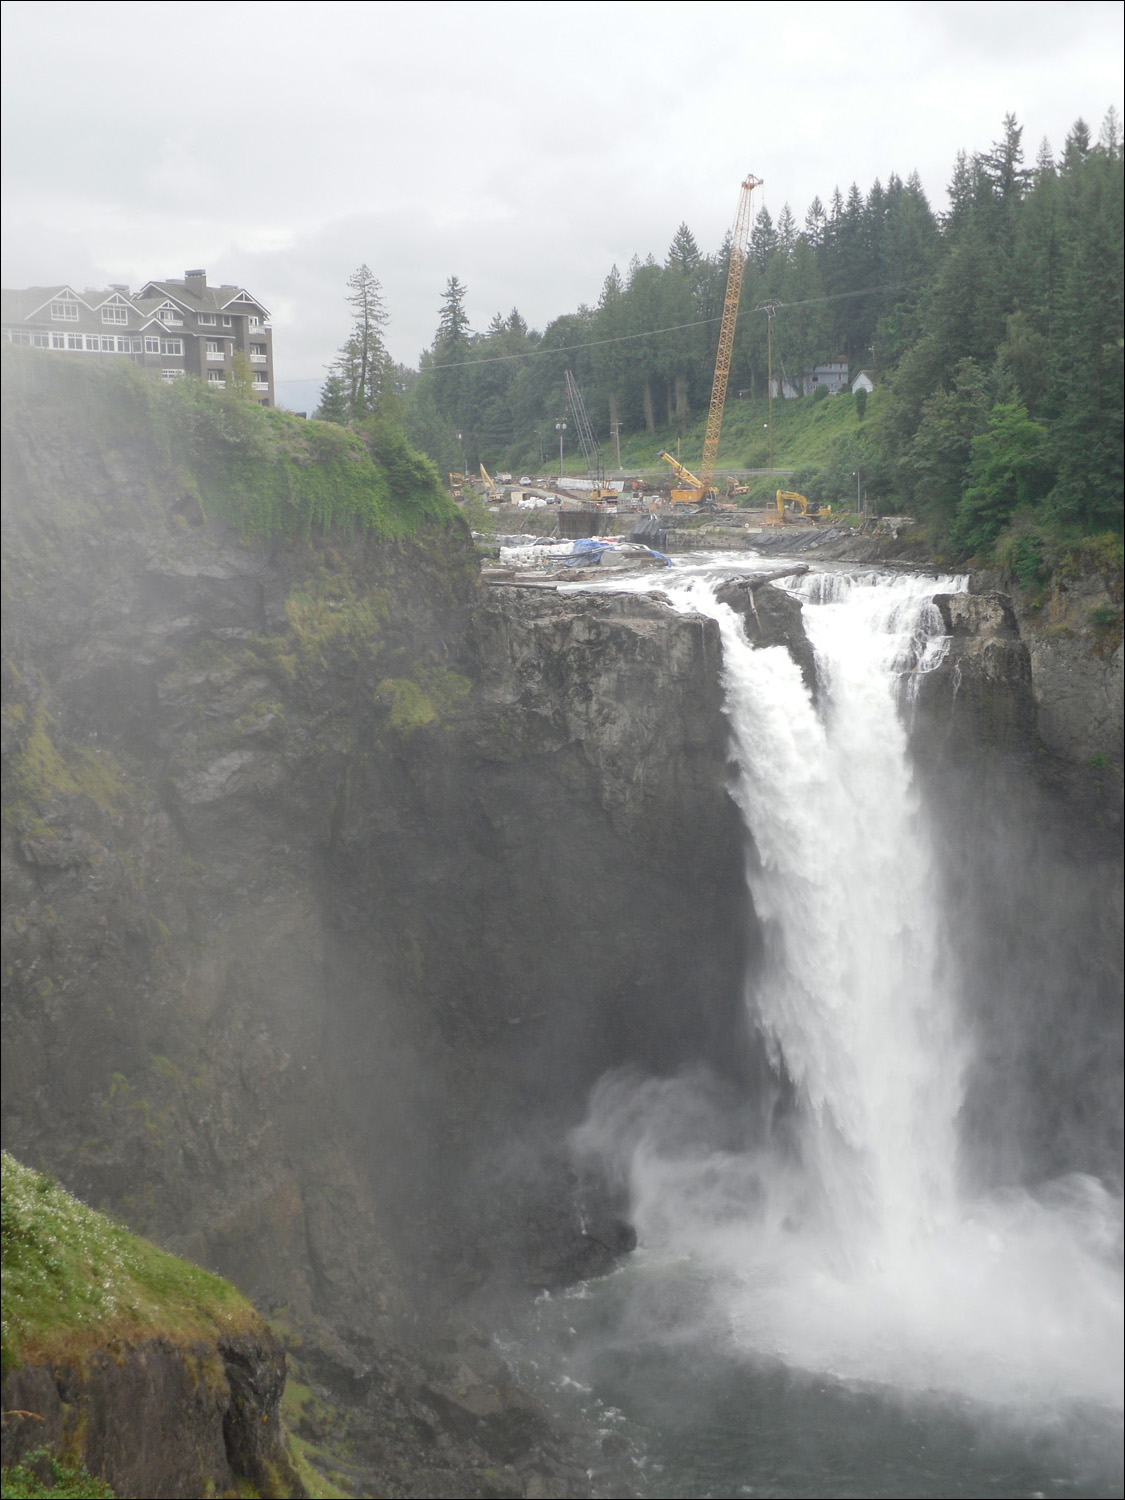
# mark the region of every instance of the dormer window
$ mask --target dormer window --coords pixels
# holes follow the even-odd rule
[[[118,304],[111,304],[101,308],[101,321],[106,324],[128,324],[128,307]]]
[[[50,309],[52,321],[79,321],[79,309],[76,301],[64,300],[51,302]]]
[[[158,311],[157,316],[161,322],[168,326],[181,326],[183,322],[182,316],[174,308],[163,308]]]

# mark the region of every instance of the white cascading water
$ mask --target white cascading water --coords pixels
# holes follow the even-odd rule
[[[700,1092],[693,1080],[606,1079],[577,1141],[627,1171],[643,1253],[670,1266],[687,1259],[703,1276],[737,1346],[807,1369],[909,1389],[945,1389],[1004,1404],[1075,1398],[1121,1404],[1121,1286],[1106,1253],[1118,1228],[1117,1206],[1094,1180],[1069,1179],[1048,1199],[1015,1192],[991,1201],[963,1202],[957,1188],[957,1127],[966,1057],[959,1021],[955,946],[942,931],[938,873],[910,769],[903,715],[909,710],[912,679],[940,663],[947,646],[932,595],[964,587],[959,580],[817,574],[795,583],[817,659],[822,701],[815,706],[787,650],[749,647],[739,619],[699,577],[668,590],[675,608],[715,618],[722,635],[726,704],[737,765],[734,793],[752,835],[747,880],[767,949],[747,1004],[797,1091],[798,1149],[716,1150],[699,1132]]]

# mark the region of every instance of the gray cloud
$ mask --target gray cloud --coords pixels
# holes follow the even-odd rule
[[[412,364],[433,335],[442,288],[451,273],[467,284],[474,326],[515,305],[534,326],[597,296],[609,265],[652,252],[660,259],[683,219],[706,250],[716,249],[734,215],[739,183],[749,169],[765,179],[762,200],[775,212],[787,200],[800,218],[814,195],[916,169],[938,205],[957,150],[986,148],[1011,110],[1024,126],[1029,158],[1045,134],[1057,148],[1078,114],[1096,128],[1107,107],[1122,108],[1122,18],[1118,4],[885,4],[875,7],[727,3],[413,4],[75,4],[15,2],[5,7],[4,284],[68,280],[81,285],[131,281],[205,264],[213,277],[248,284],[274,312],[279,379],[317,381],[345,333],[344,279],[363,260],[382,281],[391,318],[387,341],[396,357]]]

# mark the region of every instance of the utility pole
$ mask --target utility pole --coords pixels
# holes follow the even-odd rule
[[[611,434],[615,444],[616,462],[617,469],[621,470],[620,439],[620,420],[613,420],[611,423]]]
[[[757,311],[765,311],[767,318],[767,357],[768,377],[767,382],[769,467],[772,472],[774,466],[773,423],[772,419],[773,407],[772,344],[772,318],[778,306],[777,302],[770,301],[760,305]]]
[[[559,480],[561,484],[563,477],[563,451],[564,435],[567,430],[567,423],[563,420],[556,421],[555,428],[559,435]]]

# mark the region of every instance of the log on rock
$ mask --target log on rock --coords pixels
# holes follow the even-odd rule
[[[805,574],[810,570],[808,564],[801,564],[790,568],[739,580],[740,586],[752,591],[765,584],[781,579]]]

